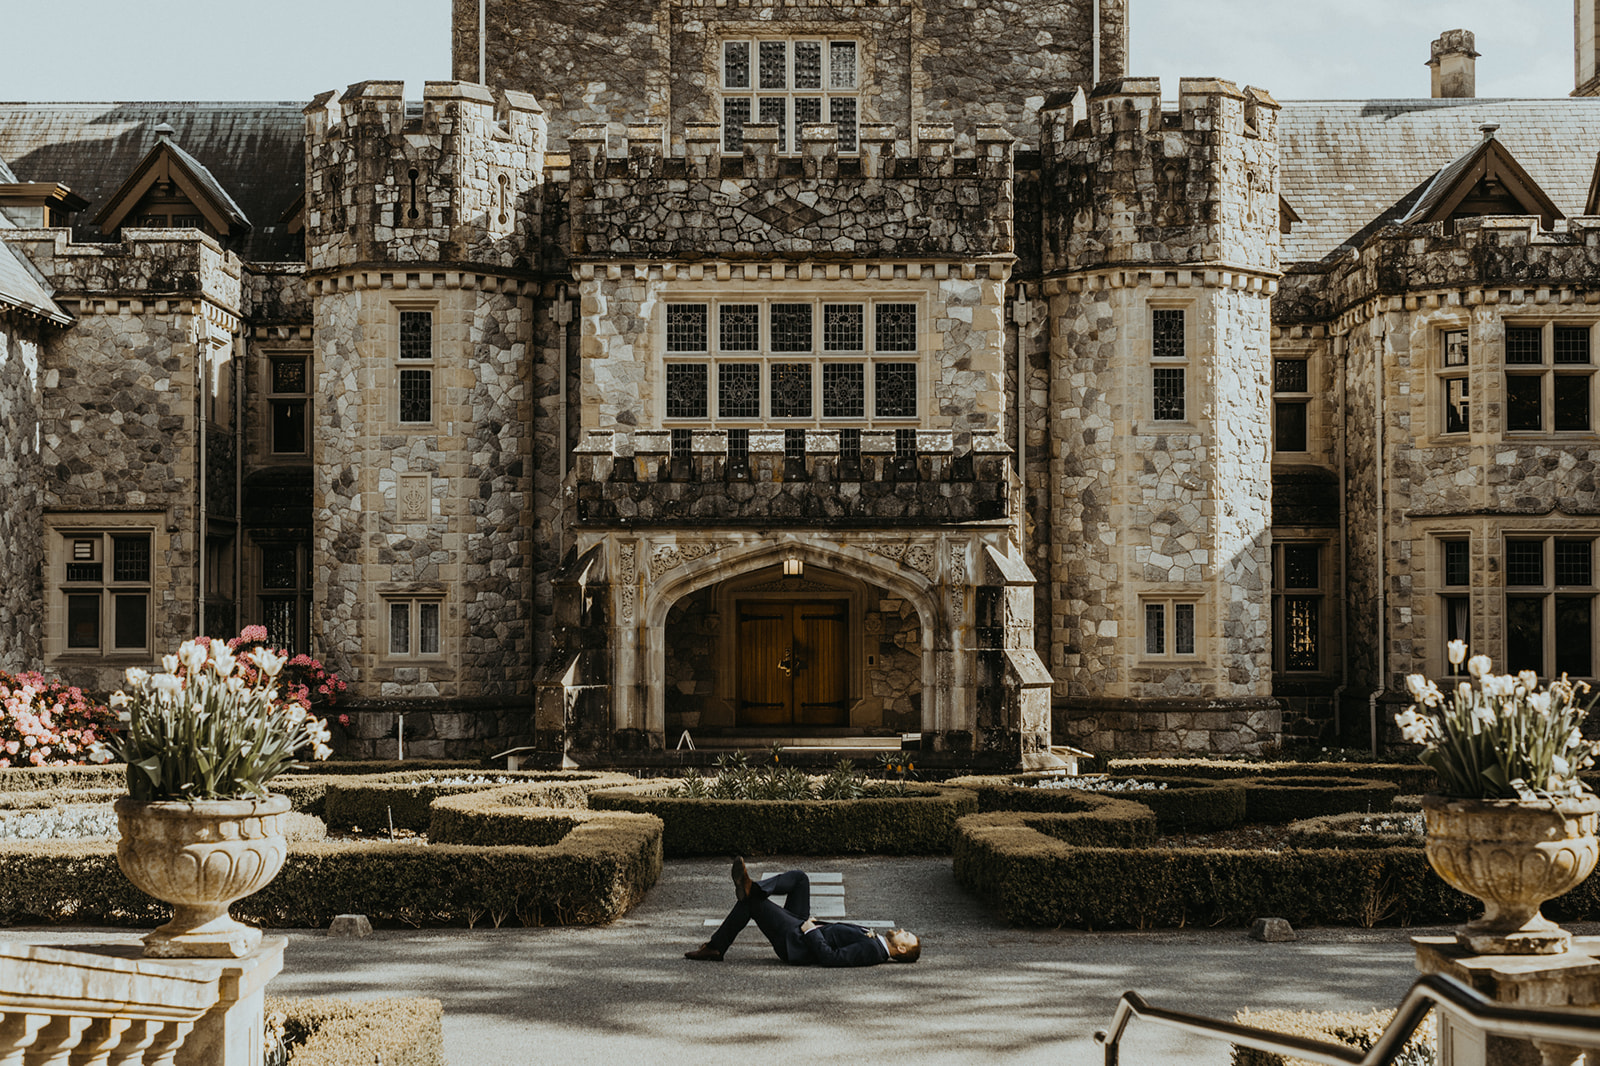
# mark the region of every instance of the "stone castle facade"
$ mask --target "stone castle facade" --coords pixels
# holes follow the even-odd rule
[[[369,756],[391,745],[400,715],[411,754],[466,755],[525,745],[547,761],[652,761],[685,729],[733,737],[919,734],[925,764],[1044,765],[1052,740],[1105,751],[1257,751],[1286,739],[1367,735],[1410,671],[1442,676],[1451,637],[1516,666],[1595,677],[1596,433],[1590,337],[1600,322],[1593,170],[1600,108],[1587,101],[1472,101],[1473,38],[1452,30],[1431,51],[1435,99],[1299,105],[1213,78],[1162,85],[1125,74],[1129,0],[1039,3],[608,3],[588,8],[457,0],[453,82],[428,83],[418,104],[395,82],[365,81],[305,105],[0,105],[0,668],[42,668],[102,690],[191,635],[263,623],[279,643],[319,655],[350,684],[348,751]]]

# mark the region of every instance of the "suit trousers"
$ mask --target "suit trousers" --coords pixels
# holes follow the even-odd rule
[[[803,939],[798,932],[799,926],[810,916],[809,879],[805,871],[791,870],[756,882],[746,899],[738,900],[709,942],[716,950],[725,953],[742,930],[753,920],[768,939],[779,958],[786,962],[790,961],[790,945],[803,945]],[[782,895],[786,897],[782,908],[772,901],[771,895]]]

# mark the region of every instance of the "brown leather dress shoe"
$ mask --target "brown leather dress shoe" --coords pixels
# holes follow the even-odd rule
[[[685,953],[684,958],[701,961],[723,961],[723,953],[707,942],[696,949]]]
[[[736,857],[730,871],[738,899],[745,900],[754,888],[754,883],[742,857]]]

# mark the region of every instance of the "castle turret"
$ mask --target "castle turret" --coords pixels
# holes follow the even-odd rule
[[[527,388],[540,182],[543,174],[544,117],[533,98],[510,91],[496,98],[479,85],[428,82],[420,107],[403,103],[400,83],[373,81],[319,97],[307,108],[307,275],[315,305],[316,358],[313,563],[321,653],[347,677],[357,701],[396,701],[358,719],[358,736],[380,735],[392,728],[392,711],[426,711],[434,699],[455,700],[451,716],[407,720],[409,749],[427,754],[431,742],[507,734],[491,717],[529,691],[532,659],[531,584],[532,399]],[[460,710],[481,706],[477,720]]]
[[[1278,278],[1277,109],[1268,93],[1213,79],[1182,79],[1176,111],[1163,110],[1158,80],[1128,79],[1096,88],[1080,116],[1066,94],[1048,101],[1042,117],[1043,257],[1052,333],[1052,487],[1055,498],[1051,661],[1069,730],[1095,749],[1137,750],[1201,744],[1209,750],[1251,749],[1276,739],[1280,721],[1270,692],[1270,520],[1269,299]],[[1143,712],[1157,701],[1163,712],[1188,711],[1188,717]]]

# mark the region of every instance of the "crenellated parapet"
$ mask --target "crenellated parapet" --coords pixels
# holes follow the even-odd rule
[[[528,270],[540,227],[536,189],[544,170],[545,118],[536,98],[513,90],[494,95],[482,86],[459,82],[427,82],[420,108],[404,103],[401,82],[372,81],[355,84],[336,99],[332,91],[318,96],[307,108],[306,244],[308,266],[313,273],[375,263],[458,263],[489,268]]]
[[[1047,100],[1041,118],[1041,178],[1043,205],[1043,267],[1046,273],[1078,271],[1129,264],[1212,264],[1276,274],[1279,260],[1277,104],[1263,89],[1240,90],[1227,80],[1180,79],[1177,110],[1163,110],[1159,79],[1140,78],[1104,83],[1088,95],[1061,93]]]
[[[745,123],[742,156],[723,156],[719,125],[689,123],[685,129],[685,155],[671,158],[664,150],[664,129],[658,125],[628,126],[625,157],[612,155],[605,125],[581,126],[571,137],[571,256],[578,261],[647,257],[661,259],[930,257],[972,259],[1013,257],[1015,251],[1012,137],[998,125],[979,125],[974,132],[974,150],[957,152],[954,126],[922,124],[915,155],[895,155],[896,128],[888,125],[862,125],[857,155],[840,154],[838,127],[827,122],[800,126],[798,157],[780,156],[777,125]]]

